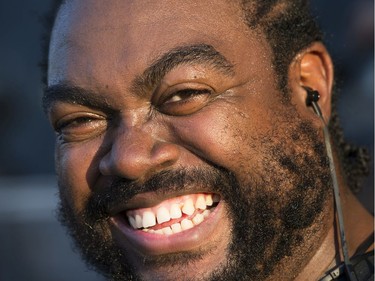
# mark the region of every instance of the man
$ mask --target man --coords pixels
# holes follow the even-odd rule
[[[331,175],[322,132],[324,125],[311,107],[306,105],[306,89],[313,89],[321,95],[318,103],[324,118],[330,120],[335,139],[334,159],[338,167],[338,175],[350,256],[369,251],[367,241],[373,230],[372,218],[357,201],[351,192],[348,183],[356,187],[358,175],[365,170],[352,156],[352,166],[346,165],[344,147],[337,125],[337,118],[331,108],[333,80],[333,65],[304,1],[133,1],[69,0],[59,4],[49,46],[47,86],[44,99],[44,107],[56,132],[56,164],[61,200],[60,219],[69,229],[86,261],[111,280],[319,280],[342,262],[334,203]],[[351,155],[361,155],[361,150],[351,150]],[[366,163],[364,155],[358,159]]]

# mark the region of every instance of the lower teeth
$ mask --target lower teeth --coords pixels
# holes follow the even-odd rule
[[[175,223],[170,226],[165,227],[160,229],[145,228],[139,229],[141,230],[148,233],[157,234],[161,234],[168,235],[178,233],[182,231],[187,230],[193,227],[198,225],[203,222],[205,218],[206,218],[210,215],[211,211],[211,210],[206,209],[201,213],[197,213],[193,218],[189,219],[184,219],[181,221],[177,223]]]

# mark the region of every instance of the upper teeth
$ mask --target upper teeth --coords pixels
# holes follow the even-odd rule
[[[181,209],[179,205],[177,204],[172,204],[172,205],[170,209],[170,218],[172,219],[176,219],[181,217],[182,215]]]
[[[194,203],[193,203],[192,199],[187,199],[189,200],[186,200],[183,206],[182,211],[183,213],[188,215],[192,215],[195,211]]]
[[[191,195],[174,198],[163,202],[157,206],[152,208],[139,209],[126,212],[130,225],[135,229],[144,228],[145,231],[167,234],[176,233],[190,228],[201,223],[208,215],[211,211],[206,210],[207,206],[212,206],[214,202],[218,202],[220,199],[218,195],[206,194],[194,194],[196,195]],[[190,216],[194,214],[197,209],[205,210],[202,214],[198,213],[190,219],[185,218],[180,223],[176,223],[168,227],[161,229],[163,231],[154,231],[147,228],[170,221],[172,219],[176,219],[181,218],[183,214]]]
[[[151,227],[149,226],[154,226],[156,224],[155,215],[154,216],[153,212],[149,211],[145,211],[143,214],[143,218],[142,223],[144,228]]]

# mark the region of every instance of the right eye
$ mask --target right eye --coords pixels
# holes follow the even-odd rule
[[[83,112],[85,113],[74,113],[67,115],[56,121],[54,127],[57,134],[60,139],[65,142],[69,142],[82,141],[99,135],[104,132],[107,128],[107,119],[103,116],[96,114],[89,113]]]
[[[196,89],[188,88],[178,90],[171,93],[162,98],[158,105],[159,111],[164,113],[164,114],[177,116],[188,115],[193,113],[199,110],[205,106],[209,100],[212,95],[212,91],[209,89]]]

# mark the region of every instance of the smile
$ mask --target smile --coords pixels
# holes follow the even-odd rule
[[[126,216],[130,225],[134,229],[139,229],[145,232],[166,235],[174,234],[191,228],[203,222],[210,214],[220,200],[219,196],[215,194],[193,194],[170,199],[165,201],[154,207],[127,211]]]
[[[152,207],[124,210],[111,218],[112,228],[115,238],[120,245],[137,251],[147,255],[161,254],[191,250],[199,247],[204,244],[217,234],[223,214],[221,204],[221,199],[218,194],[206,193],[197,193],[167,199]]]

